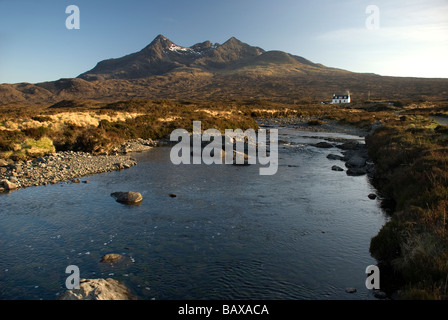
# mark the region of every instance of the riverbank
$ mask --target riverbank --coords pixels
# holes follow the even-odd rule
[[[385,270],[389,269],[396,279],[400,278],[399,291],[399,299],[448,299],[446,277],[448,270],[447,258],[448,246],[448,228],[446,214],[448,207],[447,166],[448,156],[446,145],[448,130],[446,126],[440,125],[424,117],[407,116],[395,121],[391,121],[373,133],[368,139],[369,153],[377,165],[373,186],[390,199],[392,214],[390,219],[372,240],[370,250],[373,257],[378,260]]]
[[[125,142],[121,147],[117,148],[110,154],[94,155],[84,152],[80,152],[66,151],[54,153],[28,161],[18,161],[14,162],[10,161],[0,160],[0,192],[7,192],[23,188],[35,186],[44,186],[50,184],[56,184],[61,182],[72,183],[88,182],[88,180],[81,181],[81,178],[87,176],[95,174],[131,168],[138,162],[127,153],[146,151],[157,145],[157,142],[150,140],[136,139]]]

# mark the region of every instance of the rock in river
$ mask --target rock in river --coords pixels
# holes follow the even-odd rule
[[[356,293],[357,291],[357,289],[355,288],[349,287],[351,288],[346,288],[345,292],[346,291],[348,293]]]
[[[320,148],[332,148],[333,146],[332,144],[324,141],[325,142],[320,142],[315,144],[311,144],[314,146]]]
[[[333,154],[328,154],[327,157],[327,159],[332,160],[342,160],[343,158],[344,157],[339,155]]]
[[[367,172],[365,168],[364,168],[352,167],[354,168],[349,168],[346,172],[347,175],[350,176],[361,176],[366,174]]]
[[[121,202],[120,203],[132,205],[133,204],[139,204],[142,202],[143,198],[141,194],[137,192],[115,192],[110,195],[115,198],[117,202]]]
[[[355,155],[349,159],[348,160],[346,163],[346,167],[350,168],[357,167],[357,168],[364,167],[366,163],[366,159],[360,156],[356,155]]]
[[[80,282],[80,289],[75,289],[69,290],[62,294],[57,300],[136,300],[136,298],[131,294],[129,289],[122,283],[113,279],[109,278],[107,279],[82,279]]]
[[[116,262],[122,259],[123,257],[123,256],[119,254],[111,253],[112,254],[107,254],[102,257],[101,262],[104,263],[111,263]]]

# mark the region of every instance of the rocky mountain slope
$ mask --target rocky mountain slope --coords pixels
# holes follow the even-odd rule
[[[0,105],[13,103],[50,104],[63,100],[80,99],[114,100],[121,99],[210,99],[214,100],[251,99],[273,99],[285,102],[308,101],[317,102],[330,99],[333,93],[344,93],[349,89],[353,100],[370,98],[375,99],[448,99],[448,79],[435,79],[386,77],[373,74],[356,73],[324,66],[310,61],[304,58],[279,51],[267,51],[244,43],[235,38],[231,38],[223,44],[215,44],[207,41],[188,47],[179,46],[160,34],[147,46],[138,52],[119,58],[101,61],[92,69],[74,78],[33,84],[29,83],[5,84],[0,85]]]

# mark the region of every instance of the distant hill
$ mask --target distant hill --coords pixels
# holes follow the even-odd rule
[[[344,93],[349,90],[353,100],[370,98],[377,99],[389,99],[448,100],[448,79],[427,79],[421,78],[387,77],[371,74],[351,72],[314,63],[304,58],[280,51],[266,51],[260,48],[248,45],[233,37],[221,45],[207,41],[188,47],[179,46],[160,34],[147,46],[140,51],[120,58],[104,60],[100,62],[92,69],[72,79],[61,79],[54,81],[32,84],[28,83],[8,84],[0,85],[0,104],[15,102],[28,103],[54,103],[62,100],[77,99],[87,99],[110,100],[138,98],[153,99],[272,99],[285,102],[329,100],[333,93]]]

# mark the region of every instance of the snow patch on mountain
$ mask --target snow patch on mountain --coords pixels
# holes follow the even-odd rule
[[[181,51],[183,52],[192,51],[191,49],[183,47],[173,44],[172,44],[169,49],[171,51],[176,52]]]
[[[171,52],[182,53],[188,53],[192,54],[201,55],[203,54],[203,52],[194,50],[195,49],[190,48],[182,47],[175,44],[170,44],[172,45],[168,48]]]

